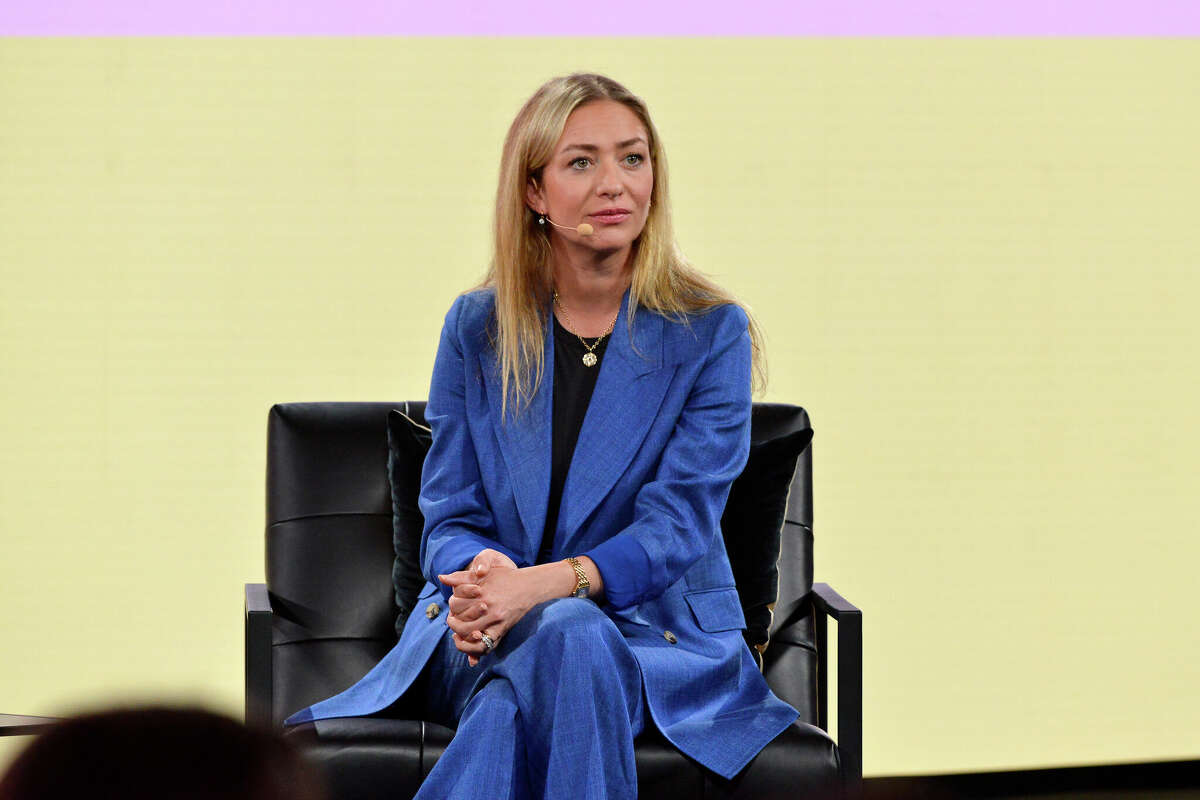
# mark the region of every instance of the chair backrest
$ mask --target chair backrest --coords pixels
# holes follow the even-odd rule
[[[274,717],[277,722],[302,707],[340,691],[358,679],[396,643],[395,614],[391,575],[393,557],[391,496],[387,473],[387,412],[395,407],[424,423],[424,401],[395,403],[325,402],[276,404],[269,412],[267,465],[266,578],[274,613],[273,641]],[[808,597],[813,581],[811,446],[801,456],[791,487],[779,558],[779,592],[771,628],[771,642],[764,656],[764,672],[774,692],[800,710],[802,719],[816,724],[816,664],[812,605]],[[751,440],[760,441],[810,426],[808,415],[800,406],[754,403]]]

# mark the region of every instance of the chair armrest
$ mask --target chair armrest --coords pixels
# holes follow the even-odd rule
[[[245,721],[247,725],[268,727],[272,725],[273,671],[272,664],[272,610],[266,584],[246,583],[245,588]]]
[[[814,583],[811,594],[817,611],[815,631],[818,654],[818,725],[828,732],[827,616],[832,617],[838,622],[838,705],[838,745],[843,775],[852,797],[860,796],[862,783],[862,612],[825,583]]]

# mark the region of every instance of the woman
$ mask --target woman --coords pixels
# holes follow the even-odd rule
[[[717,773],[730,778],[799,715],[770,692],[740,634],[744,622],[718,523],[729,491],[748,454],[752,374],[759,337],[745,310],[689,265],[675,248],[670,219],[665,156],[644,102],[610,78],[577,73],[546,82],[520,110],[505,141],[496,208],[495,254],[484,283],[456,298],[445,319],[425,412],[434,436],[423,472],[420,506],[426,518],[420,558],[427,580],[419,605],[429,613],[411,615],[395,648],[353,688],[291,716],[287,725],[322,717],[366,715],[385,708],[416,684],[427,717],[457,727],[455,736],[417,797],[636,797],[633,738],[652,723],[680,750]]]

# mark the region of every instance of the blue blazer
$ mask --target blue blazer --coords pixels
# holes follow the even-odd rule
[[[640,307],[630,334],[626,290],[567,473],[551,558],[587,554],[595,561],[604,581],[603,611],[616,623],[641,667],[647,706],[657,727],[678,749],[720,775],[731,778],[799,715],[770,691],[740,633],[745,624],[719,525],[730,487],[745,465],[749,447],[751,399],[751,348],[746,314],[736,305],[724,305],[681,323]],[[527,410],[501,424],[499,362],[488,338],[487,324],[495,302],[492,290],[478,290],[457,297],[444,320],[426,411],[433,441],[424,466],[419,505],[426,518],[420,558],[427,582],[396,646],[352,688],[290,716],[285,725],[329,717],[360,716],[381,710],[399,698],[421,671],[445,631],[449,590],[435,576],[464,568],[484,547],[506,552],[520,567],[535,563],[549,499],[554,357],[550,308],[546,316],[544,375]]]

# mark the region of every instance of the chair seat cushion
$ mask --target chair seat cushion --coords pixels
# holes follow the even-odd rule
[[[635,743],[640,797],[678,797],[731,800],[769,800],[773,798],[841,798],[837,746],[823,730],[799,720],[769,744],[740,774],[727,781],[683,755],[651,727]],[[392,799],[412,796],[453,737],[453,731],[431,722],[376,717],[323,719],[290,728],[286,734],[326,776],[334,797],[344,800]]]

